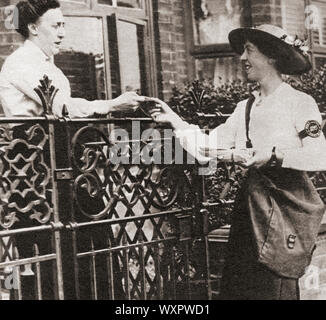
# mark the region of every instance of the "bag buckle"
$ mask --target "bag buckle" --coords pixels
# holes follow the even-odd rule
[[[288,243],[287,244],[289,249],[294,249],[295,242],[296,236],[294,235],[289,235],[288,239]]]

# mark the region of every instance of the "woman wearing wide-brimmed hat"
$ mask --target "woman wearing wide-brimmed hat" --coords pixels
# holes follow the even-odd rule
[[[240,102],[231,117],[207,136],[200,132],[199,128],[183,121],[163,102],[157,99],[157,108],[152,111],[152,117],[158,122],[167,122],[171,124],[182,145],[199,160],[203,160],[207,156],[228,162],[233,161],[248,169],[247,176],[236,200],[229,242],[229,248],[223,273],[221,299],[299,299],[298,279],[302,276],[310,262],[319,228],[325,207],[305,171],[326,171],[326,141],[321,129],[322,119],[315,100],[310,96],[295,89],[283,82],[282,75],[299,75],[311,69],[307,47],[298,38],[287,35],[283,29],[270,25],[262,25],[256,28],[240,28],[232,31],[229,35],[229,40],[232,47],[242,57],[249,80],[258,82],[261,88],[247,100]]]

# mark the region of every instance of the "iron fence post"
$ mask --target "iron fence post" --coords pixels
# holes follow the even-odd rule
[[[53,122],[49,122],[49,142],[50,150],[51,172],[51,177],[53,188],[52,192],[52,196],[54,219],[54,223],[60,223],[59,211],[59,207],[58,186],[55,177],[56,162],[55,155],[55,143],[54,126]],[[54,230],[54,234],[55,248],[57,256],[56,263],[57,269],[57,273],[58,297],[59,300],[64,300],[63,276],[62,261],[61,244],[60,235],[61,231],[57,230]]]
[[[60,118],[57,124],[57,138],[60,134],[59,140],[61,153],[57,155],[57,164],[56,173],[57,185],[59,189],[59,202],[60,218],[66,227],[66,232],[62,233],[61,244],[64,249],[62,255],[64,260],[63,269],[63,273],[65,296],[68,300],[80,299],[79,280],[79,270],[77,258],[77,238],[75,224],[74,203],[73,188],[74,172],[72,166],[71,135],[72,123],[66,106],[64,104],[62,112],[62,118]]]
[[[40,81],[41,85],[39,87],[34,89],[40,98],[42,102],[44,113],[48,121],[49,131],[49,140],[50,162],[52,189],[53,217],[54,224],[60,223],[59,210],[59,204],[58,187],[57,182],[55,178],[56,162],[55,134],[54,126],[54,122],[55,118],[52,112],[53,101],[58,91],[52,84],[52,82],[47,76],[43,76],[45,77]],[[55,228],[53,231],[56,256],[56,266],[57,270],[56,274],[57,286],[57,298],[60,300],[64,300],[63,272],[62,265],[61,238],[61,231]]]
[[[209,241],[208,243],[208,221],[209,213],[207,209],[202,207],[205,202],[206,204],[207,198],[205,184],[205,174],[198,177],[198,199],[197,222],[199,219],[201,228],[200,232],[200,236],[203,240],[204,244],[205,256],[205,266],[206,264],[205,273],[205,279],[208,299],[211,300],[212,298],[212,294],[210,268]],[[192,98],[194,103],[198,109],[202,111],[203,102],[205,93],[205,90],[200,87],[199,81],[194,81],[191,88],[189,92]]]

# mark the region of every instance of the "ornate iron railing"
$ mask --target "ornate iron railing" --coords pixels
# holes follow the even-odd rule
[[[153,163],[151,153],[165,155],[164,149],[176,143],[172,138],[157,138],[149,136],[119,142],[112,135],[112,126],[128,128],[137,122],[142,132],[151,125],[151,119],[70,119],[65,109],[62,118],[56,119],[51,113],[51,105],[56,91],[46,77],[36,91],[42,100],[46,116],[37,118],[0,118],[1,193],[0,230],[0,269],[2,297],[13,299],[158,299],[197,298],[209,297],[208,260],[202,260],[202,254],[207,252],[207,236],[205,241],[203,217],[200,213],[201,196],[199,179],[191,173],[196,169],[194,165],[184,166],[175,164],[172,153],[165,165]],[[118,144],[123,147],[118,156],[133,157],[146,153],[150,161],[146,163],[136,161],[113,163],[111,157]],[[200,258],[194,251],[195,247],[200,248]]]
[[[37,118],[0,118],[0,291],[3,298],[22,299],[206,299],[212,298],[212,278],[210,270],[208,235],[211,230],[220,226],[217,217],[230,212],[239,183],[240,170],[219,164],[214,175],[209,177],[198,175],[198,165],[193,161],[189,164],[177,163],[174,151],[181,148],[165,128],[155,126],[150,118],[70,119],[65,107],[62,118],[56,119],[51,113],[51,105],[56,91],[46,77],[37,91],[43,102],[46,116]],[[318,175],[314,180],[324,185],[324,175]],[[122,132],[128,135],[120,138]]]

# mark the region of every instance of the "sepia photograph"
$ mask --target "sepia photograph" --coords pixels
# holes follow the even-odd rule
[[[210,316],[221,301],[258,300],[326,300],[326,0],[0,0],[0,300],[105,300],[114,302],[111,310],[116,317],[126,316],[187,315]]]

